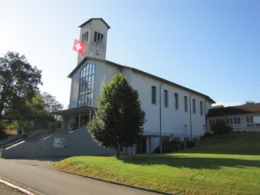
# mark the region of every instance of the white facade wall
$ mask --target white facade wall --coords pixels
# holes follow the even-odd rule
[[[69,108],[75,108],[77,107],[78,97],[78,90],[80,74],[81,69],[88,63],[95,64],[94,86],[93,99],[93,107],[97,108],[98,107],[97,102],[97,98],[100,94],[103,86],[107,84],[108,82],[112,80],[112,77],[116,74],[120,72],[118,68],[112,65],[106,64],[105,62],[99,61],[88,60],[73,74],[71,84],[70,103]]]
[[[104,62],[97,62],[96,65],[96,73],[94,77],[95,78],[94,89],[94,103],[93,105],[96,109],[98,106],[97,101],[97,97],[99,97],[101,93],[103,86],[107,84],[112,80],[112,77],[120,72],[118,68],[114,66],[107,64]]]
[[[119,66],[113,65],[104,61],[96,60],[87,60],[72,76],[70,104],[70,108],[76,108],[78,99],[78,86],[80,71],[86,63],[91,63],[95,64],[94,89],[93,93],[94,97],[93,107],[98,107],[97,100],[101,93],[102,87],[111,81],[113,76],[121,72],[125,76],[132,87],[138,91],[142,107],[146,114],[146,122],[144,125],[144,135],[159,135],[160,131],[160,120],[159,93],[159,89],[162,82],[159,80],[135,71],[129,68],[120,68]],[[211,106],[211,102],[205,99],[205,97],[191,92],[168,83],[164,83],[161,88],[161,125],[162,135],[178,137],[182,140],[185,135],[185,129],[184,125],[187,125],[186,130],[186,137],[190,139],[192,137],[197,139],[205,133],[205,116]],[[151,87],[155,85],[157,89],[156,98],[156,105],[152,104],[151,96],[152,92]],[[151,138],[151,150],[153,151],[159,144],[159,138]],[[175,108],[175,104],[174,93],[178,93],[179,97],[179,107],[177,111]],[[168,107],[164,107],[164,90],[168,90]],[[193,109],[192,100],[194,97],[196,100],[196,113],[194,114],[191,109],[191,115],[190,114],[190,108]],[[184,96],[187,96],[188,100],[188,111],[185,113],[184,106]],[[200,114],[200,101],[203,101],[203,115]],[[192,130],[190,123],[190,115],[191,116]],[[191,106],[189,101],[191,97]]]
[[[192,123],[192,138],[197,138],[203,135],[205,131],[204,124],[205,126],[205,116],[204,101],[206,105],[207,112],[210,106],[210,102],[205,100],[205,98],[196,94],[192,94],[191,92],[169,84],[168,83],[164,83],[161,88],[161,101],[162,105],[161,108],[162,130],[162,134],[169,135],[173,134],[173,135],[184,139],[185,129],[184,125],[187,125],[186,129],[187,137],[190,138],[190,133],[191,129],[190,122],[190,112],[189,97],[191,94],[191,102],[194,97],[196,100],[196,114],[191,113]],[[144,130],[149,134],[150,133],[159,135],[160,126],[159,119],[160,108],[159,105],[159,89],[162,82],[150,77],[136,72],[132,72],[132,78],[131,82],[132,87],[138,90],[140,99],[142,104],[142,107],[146,113],[146,119],[147,121],[144,126]],[[152,104],[151,97],[152,92],[151,91],[151,86],[156,86],[157,90],[156,99],[156,105]],[[164,90],[168,90],[168,107],[164,107]],[[179,107],[177,111],[175,108],[175,104],[174,93],[178,93],[179,99]],[[184,106],[184,96],[188,96],[188,111],[185,113]],[[203,101],[203,115],[200,115],[200,101]],[[192,104],[191,107],[192,110]]]
[[[71,79],[71,88],[70,97],[69,106],[70,110],[71,108],[75,108],[77,107],[78,97],[79,84],[80,72],[81,69],[78,69],[73,75]]]

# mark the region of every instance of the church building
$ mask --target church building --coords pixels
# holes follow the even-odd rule
[[[101,18],[92,18],[80,25],[80,35],[79,40],[84,43],[85,47],[84,52],[78,55],[78,60],[75,67],[68,76],[71,80],[69,108],[55,113],[62,116],[63,120],[63,131],[67,131],[85,128],[87,132],[86,125],[93,118],[93,109],[98,109],[97,98],[101,94],[102,87],[112,80],[113,76],[119,73],[125,75],[130,85],[138,91],[142,107],[146,114],[146,122],[144,125],[144,132],[142,137],[132,149],[137,153],[152,153],[159,144],[159,140],[160,134],[165,139],[175,139],[182,140],[186,138],[190,140],[199,139],[207,130],[206,116],[214,101],[209,96],[148,73],[130,66],[121,65],[107,60],[106,56],[108,33],[110,26]],[[122,151],[129,153],[129,148],[123,148]]]

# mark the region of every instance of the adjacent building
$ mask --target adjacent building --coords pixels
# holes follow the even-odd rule
[[[218,120],[226,121],[226,123],[232,127],[233,131],[238,132],[236,131],[245,132],[256,131],[260,131],[260,103],[249,103],[251,104],[247,104],[229,107],[219,107],[210,109],[207,115],[208,128],[209,132],[211,129],[211,125],[215,124]]]
[[[83,54],[79,54],[77,64],[68,76],[71,80],[71,87],[69,109],[55,113],[63,116],[63,130],[67,131],[84,127],[93,118],[93,109],[98,109],[97,98],[100,94],[103,86],[112,80],[113,76],[119,73],[125,75],[131,86],[138,91],[142,107],[146,114],[146,122],[144,125],[144,131],[143,135],[134,148],[134,152],[147,153],[151,153],[159,144],[160,130],[162,136],[166,139],[199,139],[207,130],[206,116],[214,101],[208,96],[204,94],[140,70],[129,66],[125,66],[106,60],[107,38],[108,31],[110,27],[102,18],[93,18],[80,25],[80,40],[84,42],[86,48]],[[127,149],[123,149],[127,153],[130,151]]]

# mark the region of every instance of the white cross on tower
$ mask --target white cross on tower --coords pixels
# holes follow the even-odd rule
[[[76,46],[74,46],[78,49],[77,50],[83,49],[82,48],[80,44],[78,42]]]

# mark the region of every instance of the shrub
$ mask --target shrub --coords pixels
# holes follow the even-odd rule
[[[14,120],[16,121],[14,121],[11,123],[7,125],[7,130],[17,130],[18,128],[18,121]]]
[[[169,153],[177,151],[184,149],[184,143],[179,141],[173,140],[175,141],[168,141],[162,142],[162,153]],[[160,144],[154,151],[154,153],[160,153]]]
[[[227,134],[225,133],[229,133],[233,130],[232,129],[225,121],[221,120],[219,121],[218,121],[214,124],[211,125],[211,129],[214,133],[214,134],[218,135]]]
[[[209,132],[206,132],[202,137],[201,135],[201,139],[206,139],[206,138],[214,136],[215,135]]]
[[[187,148],[191,148],[195,147],[196,143],[195,141],[187,141]]]

